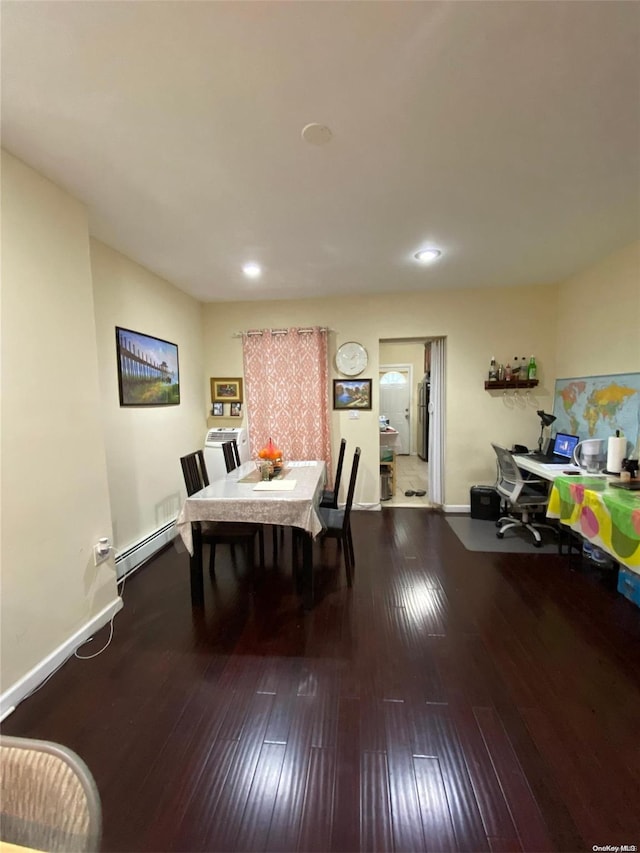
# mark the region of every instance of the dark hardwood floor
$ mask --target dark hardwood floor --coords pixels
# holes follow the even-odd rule
[[[532,554],[499,555],[467,552],[441,515],[418,508],[353,513],[356,567],[354,588],[348,591],[334,541],[317,548],[317,605],[305,614],[292,585],[288,544],[279,567],[270,565],[254,583],[221,546],[215,583],[206,578],[206,608],[200,613],[190,609],[188,555],[172,546],[128,580],[110,647],[93,661],[71,660],[3,723],[2,732],[62,742],[83,756],[96,778],[104,808],[104,851],[590,851],[597,845],[640,845],[640,610],[617,594],[609,581],[562,557]],[[86,650],[104,642],[106,628]]]

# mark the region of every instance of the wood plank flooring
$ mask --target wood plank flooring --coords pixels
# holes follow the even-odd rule
[[[205,610],[193,611],[190,605],[188,558],[172,545],[128,580],[110,647],[93,661],[71,660],[2,724],[2,732],[63,742],[83,756],[97,780],[104,811],[103,851],[535,851],[591,851],[595,845],[640,845],[640,610],[618,595],[609,580],[555,555],[468,553],[439,513],[401,508],[352,513],[357,566],[353,588],[349,591],[334,541],[315,548],[317,605],[305,614],[292,584],[288,540],[280,550],[280,564],[253,578],[220,547],[214,583],[207,576]],[[85,651],[103,645],[106,628]]]

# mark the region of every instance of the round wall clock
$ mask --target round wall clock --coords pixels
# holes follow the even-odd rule
[[[343,344],[338,348],[336,355],[336,366],[341,373],[348,376],[356,376],[363,372],[368,363],[368,355],[366,350],[360,343],[351,341]]]

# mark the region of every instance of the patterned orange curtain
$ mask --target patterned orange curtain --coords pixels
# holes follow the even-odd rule
[[[330,413],[328,395],[328,352],[327,331],[319,328],[305,329],[290,328],[285,330],[270,330],[250,331],[243,334],[243,348],[245,396],[245,409],[249,427],[249,439],[252,456],[257,457],[258,450],[271,438],[282,451],[285,459],[309,460],[320,459],[327,463],[327,472],[331,471]]]

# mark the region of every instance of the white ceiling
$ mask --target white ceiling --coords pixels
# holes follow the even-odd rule
[[[5,148],[86,203],[92,234],[203,301],[294,298],[338,294],[545,283],[561,280],[640,236],[640,2],[598,2],[263,2],[31,2],[2,0],[2,141]],[[300,131],[310,121],[330,126],[332,141],[321,148],[303,141]],[[430,243],[445,253],[437,264],[421,268],[412,259],[413,252]],[[266,269],[260,281],[245,280],[239,268],[246,259],[258,260]]]

